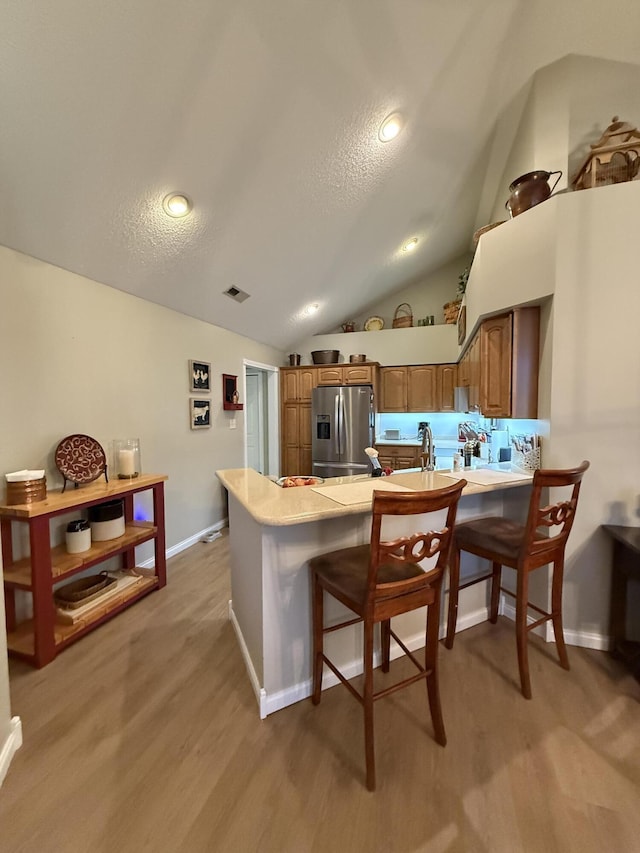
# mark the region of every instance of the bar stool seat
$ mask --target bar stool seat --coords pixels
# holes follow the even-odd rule
[[[446,739],[438,686],[437,660],[441,587],[450,553],[458,501],[466,482],[462,480],[442,489],[419,492],[393,492],[378,490],[373,493],[371,540],[369,544],[341,549],[314,557],[309,562],[311,575],[313,640],[313,703],[317,705],[321,698],[323,665],[327,665],[364,708],[366,779],[368,790],[375,790],[375,768],[373,718],[373,704],[378,699],[419,680],[426,680],[428,698],[436,742],[444,747]],[[324,652],[324,634],[361,622],[364,627],[364,686],[361,693],[350,683]],[[392,636],[419,672],[375,692],[373,685],[374,626],[380,624],[382,671],[388,673],[390,666],[390,641]],[[391,629],[391,617],[425,606],[427,610],[424,666]],[[381,535],[383,516],[421,515],[420,532],[384,540]],[[352,611],[353,616],[333,625],[324,626],[324,593],[331,595]],[[436,519],[428,516],[437,514],[437,529],[428,528]],[[447,516],[442,524],[443,510]]]
[[[515,596],[516,603],[516,633],[518,660],[522,695],[529,700],[532,696],[528,660],[527,633],[547,621],[552,622],[558,655],[563,668],[570,669],[562,628],[562,592],[565,548],[574,521],[582,478],[590,464],[586,460],[578,468],[562,470],[539,470],[535,472],[526,524],[496,516],[480,518],[458,524],[455,529],[450,564],[450,582],[447,627],[445,644],[448,649],[453,647],[457,618],[459,592],[467,587],[491,579],[490,622],[497,623],[500,592]],[[531,571],[552,564],[551,612],[546,611],[528,601],[528,577]],[[492,561],[491,572],[460,584],[460,555],[464,551]],[[516,594],[501,586],[501,574],[503,565],[516,570],[517,578]],[[555,503],[546,504],[546,489],[554,489]],[[541,617],[528,623],[527,614],[530,608]],[[568,490],[570,494],[558,496],[558,489]]]

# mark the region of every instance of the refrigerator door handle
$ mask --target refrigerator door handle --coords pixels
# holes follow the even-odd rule
[[[340,443],[339,448],[340,458],[344,457],[345,451],[346,427],[345,423],[344,404],[342,393],[338,393],[339,405],[339,441]]]
[[[340,454],[340,434],[341,430],[340,415],[340,405],[341,399],[339,393],[336,393],[334,400],[334,425],[335,447],[335,451],[336,459],[338,459]]]

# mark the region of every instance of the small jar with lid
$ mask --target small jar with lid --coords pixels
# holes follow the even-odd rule
[[[88,550],[91,546],[91,531],[89,522],[84,519],[78,519],[68,523],[65,533],[65,539],[66,549],[69,554],[74,554],[81,553]]]

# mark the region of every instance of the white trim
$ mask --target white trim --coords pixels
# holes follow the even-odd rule
[[[311,696],[312,690],[312,680],[308,679],[283,690],[270,694],[260,685],[230,601],[229,606],[229,618],[233,625],[259,707],[260,718],[264,719],[277,711]],[[603,650],[609,649],[609,640],[599,635],[565,631],[565,640],[568,645]],[[486,607],[466,614],[458,619],[457,632],[465,630],[488,620],[490,608]],[[362,674],[363,669],[362,660],[355,660],[340,669],[346,678],[350,679]],[[424,632],[420,631],[404,641],[407,648],[413,652],[424,648]],[[331,670],[325,668],[322,684],[323,691],[338,684],[339,680]],[[505,606],[504,596],[501,596],[500,614],[514,620],[516,611],[510,603]],[[404,653],[392,639],[390,653],[391,660],[395,660]],[[440,627],[440,640],[446,635],[446,621]],[[374,656],[374,668],[380,665],[379,651]]]
[[[165,550],[166,559],[170,559],[198,542],[211,533],[216,532],[228,526],[228,518],[225,518],[215,524],[200,531]],[[138,564],[140,568],[153,568],[155,565],[155,557],[152,557]]]
[[[564,637],[566,645],[604,651],[610,650],[611,646],[610,637],[595,633],[563,629]],[[551,620],[535,628],[533,632],[548,642],[555,642]],[[515,605],[510,603],[510,599],[505,599],[505,595],[501,595],[500,614],[515,622]],[[533,623],[537,617],[528,614],[528,622]]]
[[[8,771],[13,756],[22,745],[22,732],[21,721],[19,717],[15,716],[10,720],[10,731],[8,736],[0,751],[0,785],[2,785]]]
[[[261,686],[241,630],[233,609],[233,602],[229,599],[228,606],[229,619],[235,632],[245,664],[250,681],[259,706],[260,714],[260,719],[264,719],[268,713],[265,708],[267,703],[266,692]],[[284,705],[279,707],[286,707]]]

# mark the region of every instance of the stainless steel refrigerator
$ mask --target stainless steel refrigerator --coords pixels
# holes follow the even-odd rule
[[[314,388],[312,394],[312,472],[314,476],[334,477],[370,473],[371,467],[365,449],[374,443],[374,407],[373,388],[369,385],[354,386],[329,386]]]

